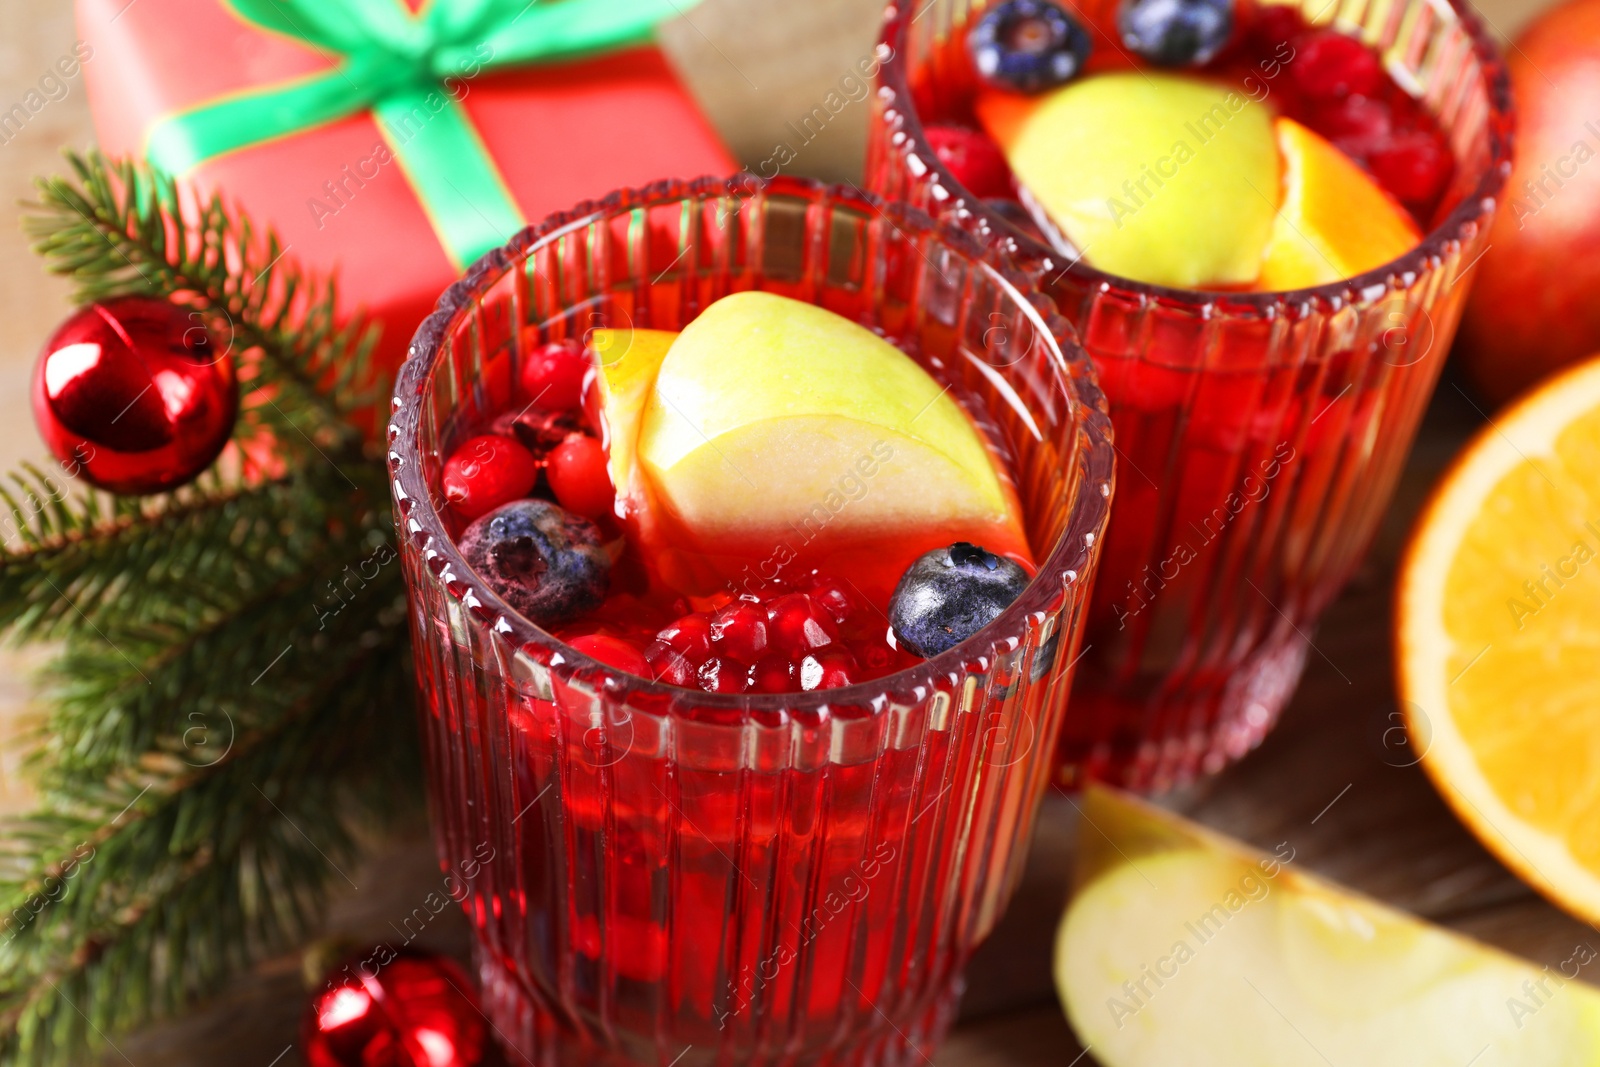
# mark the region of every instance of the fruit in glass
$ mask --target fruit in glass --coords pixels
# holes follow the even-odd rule
[[[967,31],[987,16],[1017,4],[937,0],[891,7],[884,30],[867,177],[875,192],[924,207],[1006,247],[1076,327],[1110,403],[1119,458],[1118,492],[1071,710],[1062,732],[1056,782],[1069,789],[1092,779],[1157,790],[1217,769],[1259,743],[1289,698],[1312,650],[1317,619],[1358,565],[1383,512],[1448,349],[1508,166],[1512,120],[1505,76],[1495,48],[1465,4],[1405,3],[1335,10],[1324,5],[1230,4],[1221,15],[1208,0],[1087,0],[1068,9],[1091,46],[1075,76],[1034,98],[996,89],[979,67],[1004,71],[1015,55],[987,62]],[[1013,167],[1014,196],[997,196],[991,165],[981,194],[965,187],[956,168],[987,155],[969,143],[958,158],[947,147],[964,135],[996,142]],[[1053,47],[1081,51],[1080,37],[1014,29],[995,38],[1043,56]],[[1150,116],[1162,108],[1180,132],[1169,141]]]
[[[1047,778],[1111,491],[1109,428],[1086,362],[1038,292],[1015,288],[978,241],[908,210],[806,182],[705,181],[621,192],[546,221],[478,265],[421,328],[397,388],[390,461],[412,612],[432,807],[444,869],[474,868],[465,898],[489,1015],[510,1057],[529,1063],[920,1063],[948,1024],[961,988],[961,966],[1004,908]],[[631,585],[623,562],[599,604],[562,602],[545,630],[511,606],[456,545],[472,521],[453,511],[443,483],[459,448],[553,377],[551,344],[595,355],[594,391],[611,391],[606,462],[626,496],[630,452],[665,447],[626,431],[630,374],[606,376],[688,330],[721,299],[753,291],[814,305],[886,337],[975,415],[1014,489],[1036,576],[992,623],[963,643],[914,662],[879,664],[875,678],[819,663],[815,686],[784,672],[766,692],[752,689],[754,623],[825,635],[840,589],[827,585],[708,607],[741,668],[736,685],[671,673],[673,661],[627,626],[659,608],[649,581]],[[535,409],[511,432],[544,463],[549,486],[510,504],[526,534],[586,558],[608,536],[548,466],[587,416]],[[711,642],[692,611],[661,644]],[[690,480],[672,491],[715,509]],[[580,469],[593,455],[562,458]]]

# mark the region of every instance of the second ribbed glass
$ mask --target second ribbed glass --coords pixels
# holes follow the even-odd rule
[[[1509,163],[1511,120],[1508,87],[1496,50],[1463,0],[1305,0],[1305,19],[1360,38],[1439,121],[1457,158],[1450,210],[1410,254],[1361,276],[1318,288],[1261,294],[1178,291],[1107,274],[1033,241],[954,180],[927,142],[925,124],[963,120],[974,76],[963,45],[966,28],[988,0],[906,0],[890,5],[879,55],[882,64],[869,147],[868,184],[875,193],[923,207],[1009,250],[1077,328],[1111,406],[1119,459],[1118,490],[1070,717],[1063,730],[1056,782],[1071,789],[1091,777],[1137,788],[1160,789],[1220,767],[1255,746],[1276,719],[1299,679],[1319,616],[1355,570],[1384,511],[1449,348]],[[1094,26],[1114,25],[1115,0],[1069,2]],[[1098,34],[1095,47],[1115,47],[1107,34]]]
[[[443,868],[461,882],[492,1024],[513,1061],[545,1065],[924,1064],[955,1010],[964,962],[1004,910],[1049,773],[1111,492],[1109,425],[1085,360],[1043,297],[1015,287],[969,235],[940,232],[925,216],[842,190],[785,181],[673,184],[620,194],[547,221],[478,265],[422,327],[398,384],[389,455],[409,593],[433,814]],[[837,690],[775,695],[716,695],[653,683],[589,659],[512,613],[463,562],[438,499],[443,454],[508,403],[523,353],[601,325],[680,329],[720,296],[754,287],[815,303],[885,333],[970,405],[1014,475],[1040,572],[1021,599],[980,635],[912,670]]]

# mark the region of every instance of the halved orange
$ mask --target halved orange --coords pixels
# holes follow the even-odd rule
[[[1600,922],[1600,359],[1594,359],[1550,381],[1502,413],[1471,442],[1437,489],[1411,542],[1401,573],[1396,627],[1401,696],[1425,769],[1465,824],[1508,866],[1551,899],[1590,923]]]

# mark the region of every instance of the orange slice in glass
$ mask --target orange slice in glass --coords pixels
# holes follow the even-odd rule
[[[1331,283],[1369,271],[1412,250],[1421,236],[1409,213],[1356,164],[1330,142],[1295,121],[1280,117],[1273,122],[1284,169],[1284,194],[1266,250],[1256,288],[1263,291],[1278,291]]]

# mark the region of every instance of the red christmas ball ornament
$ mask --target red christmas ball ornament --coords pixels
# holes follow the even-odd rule
[[[214,461],[232,434],[240,400],[232,358],[218,350],[197,312],[158,298],[127,297],[87,306],[68,319],[47,342],[35,370],[32,394],[35,417],[44,442],[64,467],[97,487],[121,495],[148,494],[177,488],[193,480]]]
[[[325,985],[312,996],[302,1021],[300,1040],[302,1056],[309,1067],[475,1067],[485,1059],[486,1025],[476,995],[460,967],[447,958],[409,948],[397,950],[383,944],[349,957],[329,972]]]

